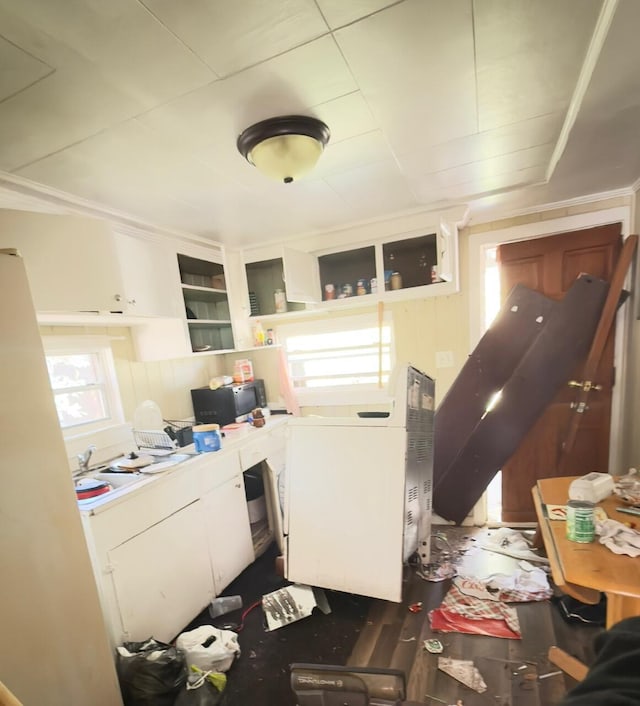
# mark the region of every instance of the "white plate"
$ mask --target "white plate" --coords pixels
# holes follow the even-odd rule
[[[140,473],[149,474],[158,473],[166,470],[169,468],[179,464],[191,457],[185,454],[176,454],[168,459],[158,462],[152,464],[140,469]]]

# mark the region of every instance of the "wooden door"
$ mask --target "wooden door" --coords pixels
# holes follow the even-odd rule
[[[621,224],[612,224],[579,231],[503,245],[498,248],[501,277],[501,296],[503,301],[515,284],[520,283],[553,299],[561,300],[579,273],[588,273],[609,282],[622,245]],[[502,469],[502,519],[506,522],[534,522],[536,518],[531,496],[531,489],[538,479],[559,475],[557,464],[559,453],[572,414],[571,403],[575,396],[568,385],[562,389],[523,440],[518,449]],[[602,384],[602,390],[592,393],[588,409],[583,415],[574,447],[567,461],[564,474],[580,475],[593,471],[603,472],[608,470],[612,386],[614,382],[614,330],[612,329],[603,353],[595,382]],[[582,380],[583,360],[577,367],[570,379]]]

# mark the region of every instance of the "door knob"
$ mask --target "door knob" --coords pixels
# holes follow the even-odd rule
[[[581,381],[571,380],[567,383],[569,387],[575,388],[579,388],[588,393],[591,390],[601,390],[602,386],[591,381]]]

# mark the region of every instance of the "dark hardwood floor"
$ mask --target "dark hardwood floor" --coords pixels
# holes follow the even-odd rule
[[[450,585],[450,581],[432,583],[418,577],[414,569],[406,567],[404,599],[401,604],[373,600],[365,626],[348,660],[348,665],[401,669],[407,677],[407,699],[428,704],[446,703],[455,704],[457,699],[462,699],[465,706],[554,706],[575,682],[565,674],[536,678],[559,670],[547,660],[548,647],[555,644],[588,664],[593,658],[592,640],[603,628],[565,623],[557,608],[549,601],[516,604],[522,635],[521,640],[455,633],[436,633],[430,630],[428,612],[440,604]],[[436,529],[450,536],[452,546],[470,547],[459,560],[459,572],[485,576],[495,573],[509,573],[518,563],[512,558],[481,549],[476,541],[487,529],[441,527]],[[483,694],[478,694],[437,669],[437,656],[426,651],[422,643],[429,638],[438,638],[444,646],[443,655],[457,659],[472,660],[481,673],[488,688]],[[422,612],[412,613],[407,606],[422,601]]]
[[[407,699],[426,704],[454,704],[461,698],[465,706],[555,706],[574,682],[563,674],[539,680],[535,677],[558,671],[546,658],[548,647],[556,644],[588,664],[593,657],[592,640],[602,628],[564,623],[556,606],[549,601],[521,604],[517,608],[522,634],[522,640],[515,640],[455,633],[432,633],[427,612],[438,607],[450,585],[450,580],[433,583],[418,577],[414,566],[405,568],[404,600],[398,604],[327,590],[327,596],[332,612],[327,616],[316,610],[310,617],[271,632],[266,632],[261,607],[257,607],[246,616],[239,638],[242,653],[229,672],[223,706],[295,706],[296,700],[290,686],[290,664],[294,662],[361,667],[397,668],[406,673]],[[458,572],[485,576],[494,573],[511,571],[516,564],[514,559],[481,549],[477,540],[487,529],[442,527],[433,530],[447,535],[449,543],[437,542],[444,550],[468,547],[458,558]],[[287,583],[274,571],[277,549],[274,545],[225,590],[226,595],[241,594],[246,608],[264,595]],[[424,650],[423,641],[432,637],[439,639],[444,645],[444,656],[474,661],[489,688],[479,695],[437,669],[437,656]],[[233,626],[240,618],[239,612],[212,620],[205,610],[188,628],[204,623]],[[408,606],[422,601],[422,610],[415,614]],[[427,695],[441,700],[430,700]]]

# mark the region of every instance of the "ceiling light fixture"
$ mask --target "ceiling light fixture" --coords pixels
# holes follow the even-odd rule
[[[292,115],[272,118],[257,123],[244,130],[237,139],[237,147],[240,153],[261,172],[270,177],[290,183],[311,171],[317,163],[330,137],[330,130],[325,123],[313,117]]]

